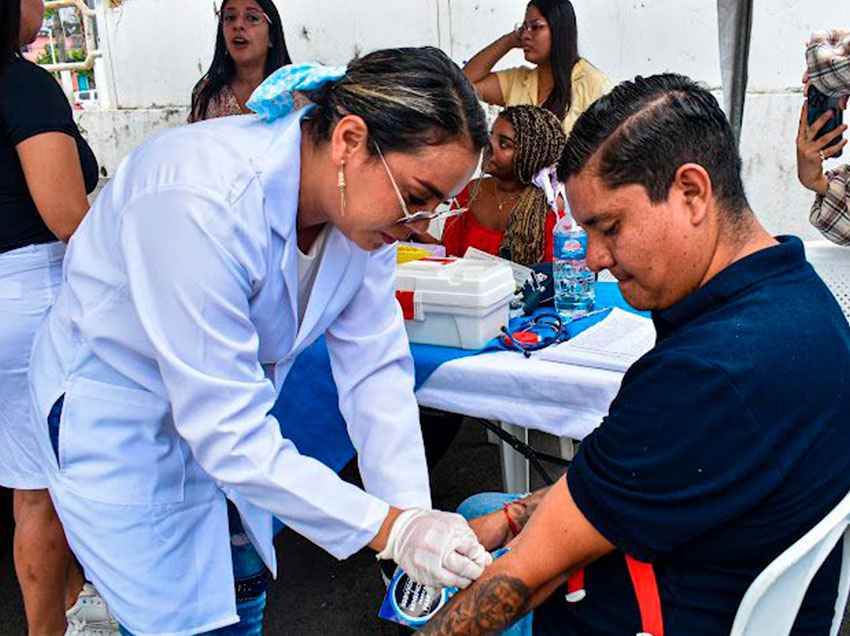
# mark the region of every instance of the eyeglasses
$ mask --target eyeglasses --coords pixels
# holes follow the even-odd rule
[[[247,27],[254,28],[260,25],[264,21],[271,25],[272,21],[266,13],[255,9],[247,9],[244,13],[244,20]],[[233,25],[241,14],[237,11],[233,10],[227,10],[218,14],[219,19],[223,26]]]
[[[515,30],[521,37],[525,32],[529,32],[533,36],[535,35],[548,26],[545,21],[537,19],[521,23],[515,25]]]
[[[425,220],[431,221],[438,218],[453,216],[462,212],[460,209],[454,209],[457,207],[457,201],[453,198],[444,203],[449,204],[449,209],[445,210],[436,210],[432,211],[422,210],[410,212],[402,194],[377,142],[373,142],[396,194],[404,216],[395,223],[401,224],[408,224]]]

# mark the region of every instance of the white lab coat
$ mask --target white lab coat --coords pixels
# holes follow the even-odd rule
[[[73,550],[121,623],[137,636],[196,634],[237,621],[225,497],[236,504],[249,536],[271,572],[276,573],[272,514],[340,559],[364,547],[378,531],[390,505],[430,507],[428,479],[413,389],[413,368],[400,311],[394,299],[394,249],[365,252],[331,227],[304,319],[298,327],[296,218],[300,172],[300,116],[296,114],[269,124],[254,117],[226,118],[169,131],[145,143],[126,159],[72,238],[64,266],[64,283],[56,303],[35,340],[30,382],[50,488]],[[340,480],[332,470],[300,453],[280,433],[278,421],[268,414],[297,353],[325,334],[342,411],[358,456],[366,492]],[[65,394],[57,453],[52,450],[46,420],[52,404]]]

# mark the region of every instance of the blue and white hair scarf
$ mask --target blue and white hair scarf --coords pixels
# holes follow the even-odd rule
[[[331,67],[314,64],[286,65],[272,73],[253,93],[246,105],[263,119],[270,121],[287,116],[296,109],[296,101],[293,96],[293,91],[309,91],[318,89],[326,83],[336,81],[346,74],[346,66]]]

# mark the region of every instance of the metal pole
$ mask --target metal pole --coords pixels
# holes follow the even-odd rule
[[[51,54],[52,63],[55,65],[57,62],[54,42],[53,33],[52,29],[48,29],[49,37],[49,42]]]
[[[753,10],[753,0],[717,0],[720,57],[724,99],[724,108],[735,134],[736,142],[740,141],[748,79],[748,72]]]
[[[55,55],[55,48],[52,44],[54,63],[43,67],[50,72],[71,71],[87,71],[93,69],[95,60],[103,55],[96,47],[93,30],[91,26],[97,16],[96,12],[88,7],[83,0],[50,0],[45,3],[45,9],[58,9],[66,7],[75,7],[80,13],[83,19],[83,25],[85,33],[87,55],[85,61],[76,63],[61,62],[57,63]],[[51,33],[51,43],[53,38]]]
[[[95,81],[97,88],[98,101],[101,109],[106,110],[117,108],[117,96],[116,85],[109,53],[110,49],[110,32],[107,12],[109,5],[108,0],[101,0],[95,4],[97,32],[97,47],[102,53],[95,61],[94,67]]]

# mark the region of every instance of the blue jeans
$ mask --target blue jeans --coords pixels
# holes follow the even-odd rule
[[[520,499],[523,495],[499,493],[483,493],[472,496],[461,503],[456,511],[464,517],[469,520],[500,510],[505,504]],[[533,636],[533,612],[529,613],[502,633],[502,636]]]

